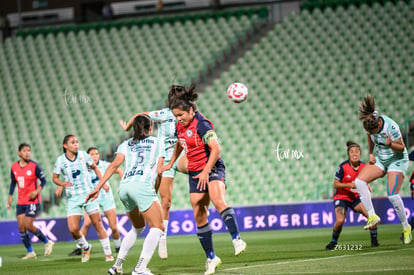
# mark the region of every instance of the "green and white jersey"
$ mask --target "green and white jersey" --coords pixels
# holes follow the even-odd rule
[[[99,160],[97,166],[99,169],[102,176],[103,176],[110,163],[106,161],[102,160]],[[93,185],[94,188],[97,188],[96,187],[100,181],[96,174],[94,170],[90,169],[89,168],[89,172],[91,177],[91,181]],[[109,187],[111,190],[111,186],[109,181],[106,183]],[[102,193],[107,193],[102,187],[101,192]],[[108,191],[111,192],[111,191],[112,190]]]
[[[402,137],[398,124],[386,115],[381,115],[380,118],[382,118],[384,123],[382,129],[376,134],[369,135],[374,144],[374,155],[382,160],[386,160],[390,159],[394,157],[399,158],[403,158],[405,154],[408,155],[406,148],[403,152],[398,152],[393,150],[389,147],[384,144],[389,136],[393,142],[394,141]]]
[[[157,169],[158,159],[165,156],[164,144],[157,138],[151,136],[143,140],[135,141],[131,138],[123,142],[118,148],[116,154],[122,153],[125,157],[125,168],[124,175],[121,181],[120,185],[136,182],[143,182],[153,184],[157,175]]]
[[[166,151],[174,148],[176,141],[177,143],[177,138],[175,134],[177,121],[171,110],[169,108],[165,108],[160,110],[150,112],[149,115],[154,122],[158,124],[158,133],[157,137],[164,142],[164,146]]]
[[[66,153],[59,156],[54,166],[53,173],[60,175],[61,173],[64,177],[64,181],[71,182],[73,186],[65,188],[65,195],[69,198],[74,196],[85,195],[89,193],[94,189],[91,180],[90,174],[87,167],[92,165],[93,161],[89,155],[84,151],[78,151],[77,155],[73,161],[67,158]]]

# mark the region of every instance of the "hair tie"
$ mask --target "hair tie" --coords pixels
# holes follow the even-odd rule
[[[379,110],[375,110],[373,113],[373,116],[377,118],[379,114],[378,111]]]

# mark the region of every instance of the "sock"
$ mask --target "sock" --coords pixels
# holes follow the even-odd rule
[[[103,249],[105,255],[112,255],[110,243],[108,236],[107,238],[103,239],[99,239],[100,242]]]
[[[28,253],[31,252],[33,252],[33,250],[30,239],[27,233],[28,232],[20,232],[20,238],[22,241]]]
[[[114,244],[115,248],[119,248],[121,245],[121,238],[117,239],[113,239]]]
[[[407,218],[406,216],[403,202],[399,194],[396,194],[388,197],[389,200],[392,204],[403,227],[403,228],[407,228],[409,224],[408,223]]]
[[[232,237],[232,239],[240,238],[240,236],[236,218],[233,208],[229,207],[221,212],[220,214],[222,218],[228,229],[228,230]]]
[[[202,247],[205,252],[207,258],[213,259],[215,256],[214,247],[213,249],[212,233],[211,229],[208,223],[207,224],[201,227],[197,227],[197,235],[201,244]]]
[[[142,250],[140,256],[140,257],[135,268],[137,271],[146,270],[148,264],[151,259],[156,248],[158,244],[160,238],[163,233],[162,229],[156,228],[151,228],[144,241]]]
[[[357,178],[355,181],[356,188],[360,196],[360,199],[368,213],[368,216],[371,216],[376,215],[373,206],[371,198],[371,194],[368,188],[368,187],[367,183]]]
[[[81,238],[80,238],[74,241],[76,241],[78,243],[76,244],[80,246],[78,247],[85,249],[89,249],[89,244],[83,235],[82,234]]]
[[[41,230],[37,228],[35,232],[34,233],[34,234],[38,239],[44,243],[46,243],[50,240],[40,231]]]
[[[374,229],[370,229],[371,242],[377,241],[377,230],[376,228]]]
[[[340,235],[341,231],[337,231],[333,230],[332,235],[332,239],[331,241],[335,243],[337,243],[338,240]]]
[[[165,239],[167,238],[168,228],[169,220],[163,220],[164,227],[165,229],[162,236],[161,235],[161,239]]]
[[[132,227],[130,231],[126,234],[121,244],[119,253],[118,253],[115,265],[118,266],[122,266],[123,263],[127,256],[128,256],[129,252],[135,243],[137,238],[142,232],[145,228],[146,227],[136,228]]]

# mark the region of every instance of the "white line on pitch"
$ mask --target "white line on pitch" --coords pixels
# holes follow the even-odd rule
[[[310,262],[314,261],[325,260],[336,259],[350,257],[368,255],[379,254],[393,252],[404,250],[412,250],[408,248],[404,248],[406,249],[396,250],[391,250],[379,251],[369,252],[357,254],[352,254],[336,256],[317,258],[307,259],[292,261],[278,262],[266,264],[255,265],[239,267],[223,269],[220,271],[232,271],[244,269],[261,267],[266,266],[272,266],[289,264],[296,263]]]

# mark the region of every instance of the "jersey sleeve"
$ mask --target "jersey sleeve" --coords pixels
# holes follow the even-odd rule
[[[116,154],[120,153],[124,155],[126,155],[126,153],[125,146],[126,142],[123,142],[123,143],[119,145],[115,153]]]
[[[342,165],[339,165],[337,168],[335,175],[335,179],[339,181],[342,181],[344,176],[344,170]]]
[[[82,152],[83,154],[87,165],[90,166],[92,166],[94,162],[93,161],[89,154],[83,151]]]
[[[166,120],[168,115],[168,113],[164,110],[155,110],[157,111],[153,111],[149,112],[149,117],[155,122],[161,122]]]
[[[11,183],[9,191],[9,195],[13,195],[17,182],[13,172],[11,169]]]
[[[60,158],[59,157],[55,163],[53,170],[53,173],[58,175],[60,174],[62,169],[61,168]]]
[[[46,184],[46,178],[44,173],[40,165],[38,164],[36,164],[35,173],[37,178],[41,181],[40,186],[43,188]]]
[[[396,123],[392,123],[389,128],[388,134],[390,137],[392,141],[394,141],[401,138],[402,136],[399,127]]]
[[[213,127],[210,122],[206,121],[202,121],[198,123],[197,128],[197,132],[200,137],[202,137],[203,143],[207,144],[208,142],[215,134]]]

